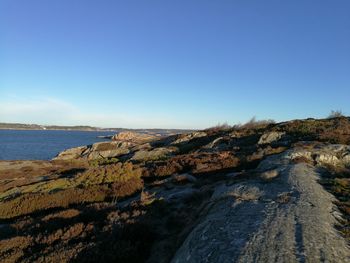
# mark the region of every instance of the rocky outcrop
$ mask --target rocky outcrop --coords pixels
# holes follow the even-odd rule
[[[256,179],[251,181],[230,185],[224,183],[216,189],[208,206],[205,214],[197,225],[188,236],[172,260],[173,263],[188,262],[248,262],[350,262],[350,251],[346,241],[342,238],[334,227],[338,222],[339,214],[334,204],[335,198],[318,183],[320,172],[315,166],[305,163],[293,163],[293,156],[304,155],[304,150],[295,149],[279,155],[267,158],[257,169],[270,179],[268,183]],[[325,152],[329,152],[329,148],[325,147],[318,150]]]
[[[120,132],[112,137],[112,140],[117,141],[126,141],[134,143],[139,143],[137,144],[148,142],[154,140],[159,139],[160,136],[151,135],[147,134],[138,133],[134,132]]]
[[[199,138],[207,136],[207,133],[203,132],[192,132],[194,133],[184,134],[179,135],[177,139],[170,144],[174,145],[182,143],[185,143],[197,138]]]
[[[276,141],[280,140],[285,134],[285,132],[270,132],[263,134],[260,138],[258,144],[261,145],[265,144],[269,144]]]
[[[118,157],[118,156],[127,154],[130,152],[130,148],[135,145],[133,143],[125,142],[119,142],[113,141],[111,142],[102,142],[93,144],[89,151],[86,155],[89,160],[101,158],[107,158]]]
[[[185,144],[193,139],[200,138],[206,136],[206,133],[202,132],[198,132],[187,134],[183,134],[172,136],[165,140],[165,147],[157,147],[153,148],[151,144],[159,140],[162,137],[157,136],[132,132],[122,132],[112,137],[112,142],[101,142],[88,146],[78,147],[66,150],[58,154],[53,160],[85,159],[92,160],[102,158],[111,158],[133,153],[131,160],[138,161],[142,161],[159,160],[170,156],[177,153],[179,149],[174,146],[180,144]],[[175,136],[176,140],[172,140]]]
[[[62,160],[79,159],[83,159],[92,160],[102,158],[112,158],[131,153],[132,152],[139,152],[134,159],[141,159],[144,155],[146,160],[148,154],[150,159],[154,158],[158,155],[165,155],[164,150],[159,150],[157,149],[150,153],[144,149],[150,149],[151,147],[150,142],[157,140],[161,137],[157,136],[132,132],[122,132],[112,137],[112,141],[106,142],[99,142],[92,145],[79,147],[68,149],[58,154],[53,160]]]
[[[346,145],[321,145],[311,149],[306,148],[295,152],[290,152],[288,157],[294,160],[301,158],[303,158],[318,165],[342,166],[346,167],[350,166],[350,146]]]
[[[82,147],[77,147],[69,149],[66,150],[59,153],[53,160],[65,160],[76,159],[80,158],[85,155],[85,154],[89,149],[89,147],[87,146],[80,146]]]
[[[90,160],[102,158],[108,158],[117,157],[121,155],[127,154],[130,152],[130,148],[134,146],[134,144],[130,142],[124,142],[112,141],[110,142],[101,142],[93,144],[94,145],[72,148],[64,151],[58,154],[53,160],[60,160],[81,159],[85,159]]]

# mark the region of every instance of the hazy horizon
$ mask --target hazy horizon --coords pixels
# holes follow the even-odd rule
[[[273,119],[277,122],[294,119],[327,117],[331,110],[342,110],[345,115],[350,113],[349,95],[350,81],[350,2],[345,0],[335,1],[241,1],[178,1],[174,2],[156,1],[85,1],[2,0],[0,7],[0,122],[15,123],[31,123],[45,125],[88,125],[97,127],[202,129],[224,122],[231,124],[244,123],[254,116],[258,119]]]

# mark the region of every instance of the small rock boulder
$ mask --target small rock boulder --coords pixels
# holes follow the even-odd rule
[[[285,132],[269,132],[264,134],[260,137],[260,138],[258,142],[259,145],[268,144],[269,144],[276,141],[280,140],[285,134]]]
[[[271,180],[278,176],[279,175],[279,171],[277,169],[273,169],[273,170],[263,172],[260,176],[261,179],[266,180]]]
[[[204,137],[207,136],[207,133],[203,132],[192,132],[194,133],[184,134],[179,135],[177,139],[170,144],[174,145],[187,142],[193,139],[198,138]]]
[[[80,158],[85,155],[88,150],[89,150],[88,146],[80,146],[82,147],[77,147],[69,149],[66,150],[59,153],[53,160],[65,160],[76,159]]]
[[[136,144],[129,142],[122,142],[112,141],[110,142],[99,142],[92,145],[86,146],[77,147],[65,150],[57,155],[53,160],[60,160],[81,159],[85,159],[92,160],[102,158],[107,158],[118,157],[118,156],[130,153],[130,149]]]
[[[156,139],[160,137],[158,136],[147,134],[132,132],[120,132],[112,137],[112,140],[115,141],[124,141],[136,143],[143,143],[151,141]]]
[[[87,153],[87,158],[90,160],[101,158],[108,158],[117,157],[121,155],[127,154],[130,152],[130,148],[134,146],[132,145],[135,145],[129,142],[121,142],[113,141],[111,142],[101,142],[93,144],[88,154]]]

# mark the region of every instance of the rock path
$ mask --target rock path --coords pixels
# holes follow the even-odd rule
[[[251,263],[256,262],[286,262],[290,263],[297,262],[301,263],[308,262],[350,262],[350,250],[345,240],[334,227],[338,222],[336,218],[340,216],[334,204],[334,197],[323,188],[318,182],[320,174],[318,167],[305,163],[294,163],[292,158],[302,154],[296,148],[285,153],[267,158],[257,169],[262,173],[268,171],[276,170],[278,175],[274,178],[264,179],[258,179],[242,183],[230,185],[224,184],[216,189],[208,206],[207,213],[188,236],[173,258],[172,263],[189,262],[216,262],[220,263],[233,262]]]

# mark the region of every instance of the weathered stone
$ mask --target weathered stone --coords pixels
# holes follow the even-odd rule
[[[219,263],[237,262],[241,263],[268,262],[349,262],[350,252],[346,241],[333,226],[339,223],[333,213],[336,209],[334,204],[335,198],[318,183],[320,170],[313,166],[305,163],[294,163],[290,157],[298,151],[294,149],[289,152],[269,157],[263,161],[262,167],[274,171],[275,167],[279,167],[279,176],[268,182],[253,180],[228,186],[225,183],[217,187],[207,208],[205,216],[201,218],[176,253],[171,262],[175,263],[188,262],[215,262]]]
[[[221,137],[217,138],[202,148],[207,148],[211,149],[218,145],[223,139],[224,138]]]
[[[65,160],[76,159],[80,158],[85,155],[88,150],[89,150],[88,146],[80,146],[82,147],[77,147],[69,149],[66,150],[59,153],[53,160]]]
[[[345,154],[347,155],[344,155],[342,159],[343,159],[343,161],[346,166],[350,166],[350,154]]]
[[[260,138],[258,142],[259,145],[265,144],[269,144],[273,142],[277,141],[282,138],[285,134],[285,132],[270,132],[263,134]]]
[[[191,140],[197,138],[199,138],[207,136],[208,135],[204,132],[193,132],[195,133],[185,134],[179,135],[179,138],[177,139],[173,142],[170,144],[174,145],[190,141]]]
[[[260,176],[263,180],[270,180],[278,176],[279,175],[279,171],[275,169],[272,170],[263,172]]]
[[[306,159],[311,161],[315,161],[319,165],[343,166],[348,166],[350,163],[350,146],[342,145],[324,145],[315,148],[309,149],[301,149],[294,152],[290,152],[288,158],[295,159],[302,157]]]
[[[262,195],[263,194],[258,187],[252,186],[251,185],[242,183],[243,184],[238,184],[231,186],[227,186],[224,184],[217,187],[216,188],[211,198],[211,201],[214,202],[227,197],[233,197],[237,200],[242,201],[249,201],[258,200]]]
[[[88,155],[88,159],[107,158],[118,157],[118,156],[130,153],[130,150],[135,144],[131,142],[126,142],[113,141],[109,142],[101,142],[93,144],[91,150]]]
[[[147,134],[132,132],[120,132],[112,137],[112,140],[117,141],[126,141],[136,143],[143,143],[154,140],[160,138],[157,136]]]
[[[96,151],[100,152],[104,151],[108,151],[117,149],[122,148],[129,148],[134,146],[136,144],[134,144],[130,142],[120,142],[112,141],[110,142],[99,142],[92,145],[91,150],[92,152]]]
[[[331,153],[322,153],[316,156],[315,160],[317,163],[322,165],[327,164],[334,166],[337,166],[341,164],[341,160],[338,159],[338,157]]]
[[[91,150],[87,156],[89,160],[91,160],[101,158],[111,158],[116,157],[127,154],[130,152],[129,148],[125,147],[124,147],[121,145],[115,144],[112,142],[110,142],[110,148],[106,148],[105,150]]]
[[[216,150],[220,151],[229,149],[230,145],[230,140],[228,140],[228,138],[220,137],[217,138],[213,140],[213,141],[202,147],[202,150],[207,151],[207,150],[218,151]],[[229,138],[230,139],[232,140],[232,138]]]
[[[90,160],[102,158],[108,158],[117,157],[121,155],[127,154],[130,152],[130,148],[134,146],[134,144],[130,142],[122,142],[113,141],[109,142],[99,142],[94,144],[90,146],[86,146],[73,148],[66,150],[58,154],[59,155],[53,159],[55,160],[59,160],[80,159],[85,158]]]

